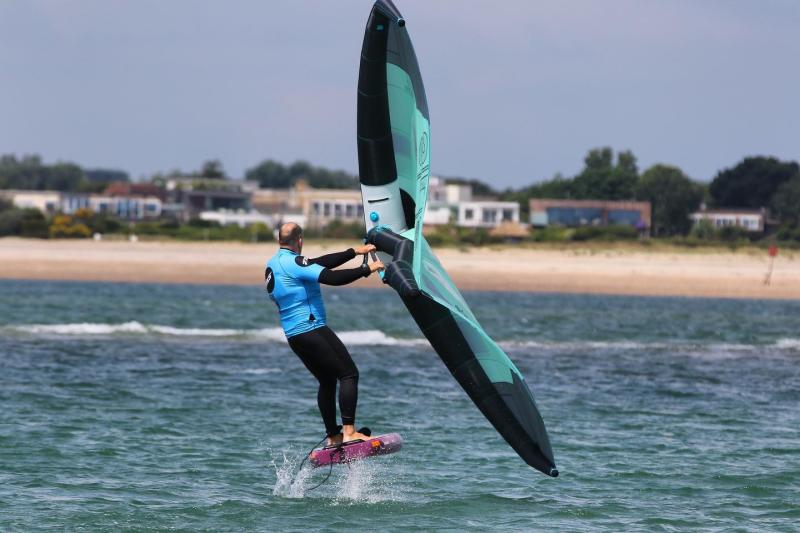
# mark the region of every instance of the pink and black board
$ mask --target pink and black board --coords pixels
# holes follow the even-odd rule
[[[403,441],[400,435],[396,433],[391,433],[362,440],[354,441],[339,445],[329,446],[312,451],[309,457],[310,462],[314,467],[318,467],[351,462],[373,456],[389,454],[399,451],[402,447]]]

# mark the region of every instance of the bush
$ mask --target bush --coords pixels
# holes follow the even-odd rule
[[[623,225],[612,225],[610,226],[584,226],[576,229],[571,236],[571,240],[576,241],[586,241],[595,240],[604,241],[627,240],[632,240],[638,238],[639,233],[633,226]]]
[[[532,234],[531,239],[536,242],[561,242],[569,240],[575,230],[559,226],[550,226],[544,228],[535,230]]]
[[[350,240],[353,239],[363,239],[365,235],[364,223],[360,222],[356,222],[346,223],[339,220],[334,220],[323,228],[309,228],[304,231],[304,235],[308,238],[321,238],[344,239]]]
[[[345,223],[338,220],[334,220],[324,228],[324,236],[328,238],[347,239],[363,239],[365,235],[365,231],[364,224],[361,222]]]
[[[717,236],[717,232],[712,223],[706,219],[702,219],[690,230],[690,237],[699,240],[714,240]]]
[[[13,208],[0,212],[0,236],[14,235],[18,235],[20,231],[20,226],[23,214],[22,210]]]
[[[47,222],[43,215],[37,211],[38,217],[23,218],[20,227],[20,235],[24,237],[45,239],[48,238],[49,234]]]
[[[88,226],[82,222],[78,222],[68,215],[58,215],[53,218],[53,222],[49,229],[49,234],[51,238],[86,238],[91,237],[92,232]]]
[[[502,238],[491,237],[488,229],[484,228],[459,228],[458,233],[458,242],[479,246],[483,246],[494,243],[502,242]]]
[[[216,221],[205,220],[197,218],[194,218],[189,221],[187,225],[194,228],[217,228],[221,227],[220,223]]]
[[[735,226],[723,226],[718,232],[718,238],[722,241],[728,243],[747,241],[749,242],[754,234],[741,227]]]
[[[47,222],[42,213],[36,209],[27,208],[23,209],[12,207],[11,208],[0,211],[0,236],[9,235],[17,235],[26,237],[45,238],[48,236]]]
[[[118,219],[110,217],[106,215],[96,215],[89,221],[88,225],[93,232],[102,233],[116,233],[121,231],[123,227],[123,223],[118,220]]]
[[[169,232],[164,230],[161,224],[158,222],[145,221],[147,222],[139,222],[134,225],[132,229],[132,233],[139,235],[160,235],[169,234]]]
[[[432,230],[425,234],[425,238],[431,246],[448,246],[457,245],[459,238],[457,228],[451,224],[445,224],[447,225],[432,226]]]
[[[800,242],[800,226],[784,225],[777,230],[776,236],[778,240],[783,241],[795,241]]]

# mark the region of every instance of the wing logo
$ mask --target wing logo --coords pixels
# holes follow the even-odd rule
[[[423,132],[422,137],[421,135],[418,151],[418,162],[419,166],[423,166],[426,162],[427,158],[428,146],[428,137],[427,132]]]

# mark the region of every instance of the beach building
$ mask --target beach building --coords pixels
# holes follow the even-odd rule
[[[236,225],[243,228],[255,224],[263,224],[270,228],[275,226],[277,222],[274,216],[261,213],[255,210],[246,211],[242,210],[238,211],[228,210],[218,210],[216,211],[205,211],[198,214],[201,220],[216,222],[223,226],[232,225]]]
[[[453,223],[459,227],[482,228],[494,228],[504,223],[507,228],[509,223],[516,225],[520,224],[520,205],[516,202],[505,202],[490,198],[483,198],[473,197],[472,187],[468,184],[460,183],[447,183],[439,177],[431,176],[429,183],[429,196],[426,208],[424,223],[432,226]]]
[[[715,228],[720,229],[726,227],[740,227],[750,232],[759,233],[763,233],[765,228],[766,216],[766,210],[762,209],[706,209],[705,206],[701,206],[701,210],[690,215],[690,217],[695,225],[699,224],[702,221],[707,221]]]
[[[24,208],[34,208],[49,216],[59,213],[73,215],[80,209],[90,209],[96,213],[109,215],[128,220],[137,220],[157,218],[162,214],[162,201],[157,196],[95,194],[52,191],[6,190],[0,193],[17,207]]]
[[[644,230],[651,228],[651,216],[652,210],[650,202],[630,201],[539,199],[529,199],[530,221],[534,227],[544,227],[554,225],[570,227],[576,227],[588,225],[602,226],[613,225],[628,225]]]
[[[337,189],[311,188],[305,180],[299,180],[293,187],[286,189],[258,189],[253,192],[252,199],[253,208],[264,214],[271,215],[277,223],[284,221],[295,221],[304,220],[306,225],[311,228],[323,228],[336,219],[347,223],[362,222],[364,215],[360,189]]]
[[[61,193],[59,212],[73,216],[80,209],[90,209],[96,213],[109,215],[126,220],[137,220],[152,219],[160,217],[162,212],[162,202],[160,198],[153,196],[113,196],[102,194]]]
[[[167,178],[164,187],[165,201],[163,207],[163,213],[180,220],[187,221],[193,218],[198,218],[202,212],[223,210],[236,211],[250,211],[253,193],[258,189],[258,183],[253,181],[201,178],[198,177]]]
[[[258,189],[252,192],[252,207],[261,213],[272,217],[276,224],[282,221],[302,219],[309,228],[323,228],[335,220],[347,223],[360,223],[365,219],[360,189],[327,189],[310,187],[306,181],[300,179],[293,187],[285,189]],[[520,224],[520,208],[518,202],[503,202],[492,199],[473,197],[471,185],[461,183],[446,183],[443,179],[431,176],[429,186],[429,196],[424,217],[425,225],[432,226],[453,223],[460,227],[493,228],[503,223]]]
[[[58,191],[51,191],[47,190],[43,191],[33,190],[0,190],[0,197],[10,202],[16,207],[24,209],[29,208],[37,209],[47,216],[52,216],[58,211],[60,206],[62,193]]]
[[[457,212],[456,225],[462,227],[485,228],[493,228],[504,223],[519,223],[520,205],[516,202],[506,202],[486,200],[484,201],[471,201],[461,202],[457,204]]]

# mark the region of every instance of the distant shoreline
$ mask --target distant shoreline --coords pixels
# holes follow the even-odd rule
[[[800,254],[782,250],[776,260],[770,286],[763,283],[768,264],[767,251],[755,248],[733,251],[722,248],[682,249],[659,245],[652,247],[594,243],[586,246],[495,246],[479,248],[438,248],[435,252],[458,286],[465,290],[482,290],[658,296],[683,296],[766,299],[800,299]],[[103,281],[261,285],[265,261],[274,253],[275,245],[220,242],[126,241],[54,240],[2,238],[0,242],[0,279]],[[359,244],[345,241],[312,241],[306,245],[305,255],[313,256]],[[381,287],[377,278],[371,277],[354,284],[361,287]]]

